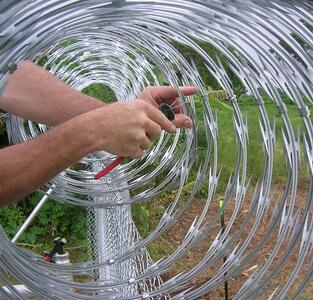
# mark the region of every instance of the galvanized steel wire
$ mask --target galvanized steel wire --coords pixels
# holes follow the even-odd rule
[[[178,130],[174,136],[163,133],[159,140],[140,161],[132,161],[121,166],[110,178],[111,182],[93,180],[96,164],[108,165],[115,157],[94,153],[81,160],[78,168],[67,168],[42,189],[54,187],[51,198],[62,203],[82,206],[96,211],[148,201],[171,190],[175,190],[175,199],[166,209],[158,224],[146,239],[136,238],[133,244],[103,261],[92,261],[62,267],[44,262],[41,258],[12,244],[1,229],[0,250],[0,266],[2,271],[12,275],[42,298],[63,299],[160,299],[167,296],[176,299],[196,299],[220,286],[243,271],[277,230],[275,243],[267,260],[254,271],[236,293],[233,299],[251,299],[260,295],[294,252],[298,251],[295,266],[288,279],[267,295],[269,299],[297,298],[312,279],[312,258],[313,224],[312,220],[313,130],[310,111],[313,99],[313,32],[312,1],[251,0],[243,1],[220,0],[126,1],[72,0],[50,1],[1,1],[0,42],[0,92],[19,61],[26,59],[37,61],[45,57],[45,67],[74,88],[80,90],[95,82],[104,84],[113,90],[118,100],[132,100],[148,85],[162,85],[159,74],[172,86],[193,85],[199,89],[202,117],[197,114],[197,103],[195,97],[185,97],[180,93],[183,111],[192,117],[195,126],[190,130]],[[203,80],[192,57],[186,59],[173,45],[179,44],[192,49],[228,96],[233,112],[233,125],[236,148],[229,150],[237,153],[236,167],[224,191],[224,210],[233,202],[234,207],[224,232],[219,232],[208,246],[206,254],[195,266],[162,283],[160,276],[189,251],[209,236],[219,219],[220,211],[208,220],[204,221],[213,204],[221,173],[218,155],[218,140],[223,138],[223,132],[218,132],[218,117],[210,105]],[[143,249],[175,225],[192,202],[196,193],[206,187],[207,201],[182,241],[172,254],[157,262],[149,264],[134,277],[79,283],[59,278],[56,274],[90,274],[139,255]],[[227,61],[227,66],[243,84],[247,93],[253,96],[260,115],[259,123],[264,151],[263,172],[253,188],[253,193],[248,192],[251,188],[248,161],[249,127],[239,104],[229,72],[217,57],[212,57],[201,47],[205,42],[218,50]],[[271,210],[273,187],[272,181],[276,147],[275,123],[270,120],[264,101],[264,95],[268,96],[276,106],[283,126],[282,140],[286,161],[286,175],[283,194]],[[25,121],[11,115],[7,122],[11,142],[17,143],[30,139],[46,130],[46,126]],[[223,260],[227,255],[227,259],[217,273],[201,285],[190,288],[187,283],[205,269]],[[287,95],[298,112],[303,124],[303,132],[294,131],[282,94]],[[307,193],[301,210],[296,207],[296,198],[299,187],[299,169],[307,167]],[[120,288],[152,279],[159,280],[155,287],[125,295]],[[199,155],[199,128],[203,124],[205,132],[206,151],[204,156]],[[291,289],[304,264],[309,264],[309,270],[298,289]],[[268,220],[266,230],[258,243],[251,242],[264,220]],[[249,210],[240,221],[240,226],[233,233],[232,228],[241,215],[241,208],[249,200]],[[196,179],[186,198],[182,201],[189,178],[195,169]],[[111,195],[131,191],[131,197],[113,199]],[[14,291],[6,277],[1,275],[1,281]],[[248,234],[242,239],[247,223],[251,225]],[[282,258],[277,256],[282,247],[286,247]],[[154,180],[162,175],[164,179],[156,185]],[[0,288],[0,293],[6,298],[4,289]]]

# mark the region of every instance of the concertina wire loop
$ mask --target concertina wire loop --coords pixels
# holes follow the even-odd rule
[[[101,180],[93,180],[94,175],[113,160],[114,156],[104,153],[91,153],[76,165],[65,170],[44,186],[41,191],[52,190],[50,198],[57,202],[84,207],[89,219],[89,234],[101,231],[101,238],[92,236],[97,258],[67,266],[46,263],[42,258],[11,243],[1,227],[0,240],[1,296],[5,299],[23,299],[5,274],[9,275],[24,285],[41,299],[195,299],[213,293],[226,282],[241,275],[252,263],[269,241],[274,239],[274,244],[265,262],[257,266],[244,282],[233,294],[233,299],[251,299],[262,296],[267,299],[297,299],[311,282],[313,271],[312,247],[313,237],[312,207],[313,195],[313,130],[310,112],[313,99],[313,6],[311,1],[248,0],[244,1],[219,0],[125,1],[87,0],[35,1],[1,1],[0,42],[0,91],[4,90],[7,81],[19,62],[28,59],[38,63],[44,61],[43,66],[74,89],[81,90],[96,82],[109,87],[120,101],[132,101],[146,87],[167,84],[178,90],[183,111],[193,119],[193,129],[177,130],[175,135],[162,133],[160,138],[139,161],[129,161]],[[236,153],[236,166],[230,174],[224,169],[218,153],[223,134],[219,129],[219,113],[209,100],[207,85],[199,68],[200,64],[226,94],[231,110],[233,141],[228,150]],[[206,195],[206,201],[178,246],[169,254],[154,263],[146,248],[180,222],[184,213],[193,202],[196,194],[204,188]],[[175,193],[173,200],[166,208],[158,223],[145,239],[141,237],[131,218],[130,205],[151,201],[171,191]],[[27,141],[47,130],[46,126],[11,115],[7,119],[7,130],[12,144]],[[256,178],[249,165],[251,155],[249,129],[251,122],[258,122],[263,158],[262,173]],[[166,281],[162,276],[190,251],[207,240],[207,253],[194,265]],[[281,197],[274,197],[275,187],[272,181],[277,157],[277,143],[283,148],[285,160],[285,175]],[[240,82],[258,110],[258,119],[248,121],[248,115],[242,109],[234,80]],[[296,252],[296,260],[288,278],[275,287],[270,281],[277,276]],[[216,272],[198,286],[191,283],[201,272],[223,261],[223,257],[228,257]],[[229,178],[227,185],[223,187],[223,206],[208,218],[216,199],[225,172]],[[224,231],[214,229],[226,207],[233,207]],[[197,86],[198,96],[185,97],[178,89],[182,85]],[[265,98],[275,105],[280,124],[279,134],[276,122],[268,112]],[[291,105],[297,113],[301,130],[296,129],[291,122],[289,109]],[[67,274],[91,276],[93,280],[80,282],[67,278]],[[297,195],[304,186],[306,191],[301,207],[297,201]],[[99,215],[107,221],[101,229],[94,224]],[[117,249],[118,238],[128,241],[127,247]],[[253,241],[265,221],[266,226],[259,241]],[[190,50],[191,56],[186,58],[180,51],[182,46]],[[295,281],[306,265],[306,273],[295,287]],[[205,45],[209,45],[217,51],[212,55],[205,51]],[[104,243],[108,243],[110,250],[100,257]],[[301,175],[304,168],[306,173],[304,184]],[[243,214],[243,207],[247,202],[248,210]],[[113,232],[113,228],[120,228],[119,234]],[[105,269],[115,276],[107,277]],[[110,236],[110,241],[103,239]]]

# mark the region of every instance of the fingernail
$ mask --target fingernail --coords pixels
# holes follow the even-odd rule
[[[183,124],[185,128],[191,128],[192,126],[192,121],[188,119],[186,119]]]

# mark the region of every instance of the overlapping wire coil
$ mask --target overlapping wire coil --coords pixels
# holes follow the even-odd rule
[[[37,295],[54,299],[162,299],[167,296],[176,299],[197,299],[223,285],[225,281],[238,277],[253,261],[269,240],[275,240],[266,260],[254,270],[234,293],[234,299],[251,299],[258,296],[273,299],[297,298],[310,283],[313,272],[312,248],[313,236],[312,208],[313,168],[313,130],[310,113],[313,97],[313,32],[312,1],[244,1],[164,0],[144,1],[65,0],[61,1],[1,1],[0,42],[0,91],[17,64],[24,59],[40,60],[45,56],[45,67],[74,88],[80,90],[96,82],[112,88],[118,100],[133,100],[145,86],[168,84],[176,88],[183,85],[194,85],[199,89],[200,98],[180,96],[184,112],[193,117],[194,129],[177,131],[176,136],[164,134],[140,161],[131,161],[123,165],[109,178],[110,182],[93,180],[97,164],[108,165],[113,156],[91,154],[74,167],[67,169],[47,184],[46,189],[54,185],[51,197],[59,202],[86,207],[95,211],[148,201],[170,191],[176,194],[155,227],[145,239],[135,238],[134,242],[117,253],[112,252],[105,260],[88,262],[62,267],[44,262],[40,258],[13,245],[1,230],[0,249],[0,264],[2,271],[11,275],[24,284]],[[139,256],[139,252],[173,227],[192,203],[196,194],[206,189],[206,201],[181,242],[171,254],[152,264],[148,263],[135,277],[119,278],[81,283],[65,280],[55,274],[88,274]],[[203,77],[199,70],[199,62],[227,94],[232,112],[234,142],[228,149],[237,154],[236,167],[223,191],[224,202],[220,210],[210,215],[215,202],[221,176],[226,173],[218,156],[219,141],[223,139],[223,132],[219,132],[218,114],[211,107]],[[259,119],[251,121],[259,122],[260,144],[264,151],[262,174],[256,179],[248,163],[254,154],[249,148],[249,134],[248,118],[240,108],[234,80],[240,81],[248,95],[253,96]],[[168,280],[161,281],[160,276],[202,241],[207,241],[207,251],[197,264]],[[8,122],[10,138],[15,143],[30,139],[47,129],[43,126],[11,116]],[[275,198],[272,180],[277,154],[276,144],[281,142],[286,162],[283,190],[279,198]],[[120,287],[133,285],[153,278],[159,278],[153,289],[136,290],[132,295],[124,295]],[[201,272],[221,262],[226,257],[225,261],[215,273],[200,285],[185,286]],[[293,268],[285,281],[274,287],[270,283],[296,253]],[[265,104],[265,98],[276,106],[282,132],[279,138]],[[233,207],[225,229],[214,234],[214,227],[219,221],[221,210]],[[295,130],[290,119],[289,105],[294,107],[301,122],[301,131]],[[221,56],[211,55],[203,49],[209,43]],[[183,45],[194,54],[190,57],[183,56],[178,49]],[[297,200],[298,190],[306,190],[300,204]],[[8,279],[2,274],[1,281],[14,291]],[[259,240],[254,240],[265,221],[266,225]],[[296,278],[305,269],[306,273],[295,287]],[[112,197],[130,190],[130,197]],[[305,183],[300,175],[303,167],[307,172]],[[249,208],[242,213],[247,202]],[[286,107],[286,96],[290,103]],[[222,55],[226,64],[220,61]]]

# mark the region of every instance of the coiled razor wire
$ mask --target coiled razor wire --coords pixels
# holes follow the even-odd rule
[[[51,197],[58,202],[86,207],[93,240],[101,244],[91,261],[67,266],[46,263],[38,256],[13,245],[1,229],[0,252],[1,282],[21,300],[6,274],[21,282],[41,298],[58,299],[196,299],[223,286],[224,282],[241,275],[251,264],[270,240],[275,242],[262,264],[256,266],[243,283],[233,294],[233,299],[252,299],[256,297],[272,299],[298,298],[311,281],[313,272],[312,248],[313,236],[312,208],[313,186],[313,133],[310,111],[313,99],[313,29],[312,1],[235,1],[227,0],[119,1],[91,0],[35,1],[1,1],[0,38],[0,86],[2,91],[10,75],[20,61],[27,59],[35,61],[45,58],[45,67],[75,89],[81,90],[93,83],[100,83],[112,88],[118,100],[132,100],[148,85],[158,86],[164,84],[160,78],[177,89],[183,85],[194,85],[199,89],[200,98],[180,96],[183,111],[193,118],[194,125],[192,130],[178,130],[175,136],[163,133],[158,142],[148,150],[140,161],[130,161],[101,181],[92,180],[95,173],[115,158],[108,154],[91,154],[80,161],[79,166],[67,169],[45,186],[53,189]],[[224,202],[219,211],[212,213],[221,177],[226,173],[218,156],[219,141],[223,139],[223,132],[218,132],[219,124],[218,115],[210,104],[204,81],[195,57],[201,58],[201,63],[227,94],[232,108],[234,142],[228,149],[237,153],[236,167],[223,191]],[[193,203],[196,193],[206,189],[206,202],[177,248],[157,262],[152,262],[146,248],[180,222],[184,213]],[[255,154],[249,151],[248,117],[240,108],[233,80],[240,80],[247,94],[252,96],[259,112],[259,125],[263,151],[263,170],[259,178],[254,178],[247,160]],[[176,194],[155,227],[146,238],[140,238],[131,218],[129,205],[152,200],[170,190]],[[11,115],[7,123],[10,139],[15,143],[30,139],[46,130],[45,126],[28,122]],[[161,276],[204,240],[208,249],[195,265],[167,280]],[[272,183],[278,142],[283,145],[286,171],[283,193],[274,198],[275,188]],[[266,96],[276,106],[282,128],[281,141],[265,105]],[[302,131],[294,129],[284,95],[287,96],[302,123]],[[285,281],[275,284],[274,279],[296,254],[293,267]],[[190,284],[200,273],[214,266],[220,266],[214,274],[198,285]],[[231,212],[225,228],[219,232],[213,231],[222,213],[229,208]],[[84,283],[64,278],[59,274],[90,275],[95,279]],[[190,57],[183,56],[176,45],[184,45],[193,53]],[[208,44],[215,48],[221,56],[211,55],[203,49]],[[308,189],[300,205],[296,200],[300,189]],[[258,242],[254,240],[265,222],[266,226]],[[0,293],[6,300],[11,297],[2,286]],[[303,167],[308,171],[305,183],[300,175]],[[109,270],[110,276],[102,276],[104,270]],[[249,208],[243,213],[243,208],[247,203]],[[295,285],[300,274],[301,282]],[[227,64],[221,62],[222,55]]]

